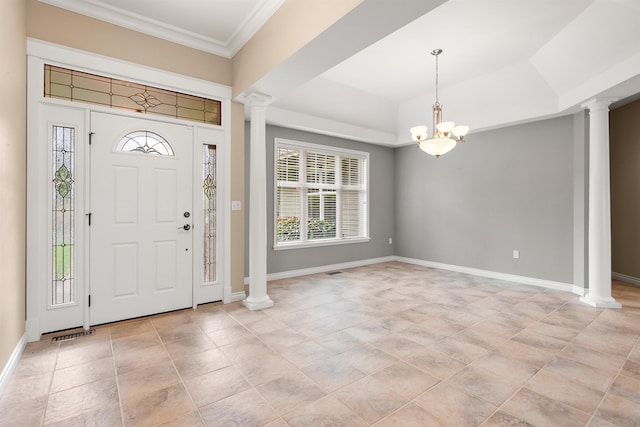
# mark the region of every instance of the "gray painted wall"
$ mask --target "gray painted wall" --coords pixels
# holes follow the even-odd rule
[[[574,238],[573,207],[574,203],[573,180],[574,117],[567,116],[559,118],[471,134],[451,152],[438,159],[423,153],[414,146],[396,149],[395,214],[395,255],[424,260],[568,283],[573,281],[573,250]],[[511,252],[516,249],[520,251],[520,259],[513,259]]]
[[[389,256],[393,255],[394,245],[388,244],[388,238],[393,237],[394,225],[394,185],[395,181],[394,158],[394,149],[296,130],[273,126],[267,126],[266,133],[267,177],[267,232],[268,246],[267,269],[268,274]],[[369,226],[371,241],[363,243],[273,251],[274,217],[273,149],[275,137],[317,144],[346,148],[370,153],[370,192],[369,197],[370,219]],[[250,170],[249,123],[246,123],[246,171]],[[249,196],[248,175],[245,179],[245,212],[246,218],[245,223],[248,228]],[[245,253],[245,277],[249,275],[248,249]],[[247,249],[250,230],[245,231]]]

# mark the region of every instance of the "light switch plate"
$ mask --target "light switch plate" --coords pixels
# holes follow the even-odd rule
[[[237,211],[241,210],[241,201],[236,200],[231,202],[231,208],[233,211]]]

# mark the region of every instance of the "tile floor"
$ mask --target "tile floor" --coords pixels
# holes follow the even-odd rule
[[[614,296],[625,305],[621,310],[597,309],[582,304],[571,294],[394,262],[346,270],[336,275],[321,274],[271,282],[268,291],[276,306],[259,312],[247,311],[240,303],[218,304],[98,327],[93,335],[53,344],[50,336],[29,344],[0,402],[0,426],[262,426],[506,426],[639,426],[640,418],[640,287],[614,282]]]

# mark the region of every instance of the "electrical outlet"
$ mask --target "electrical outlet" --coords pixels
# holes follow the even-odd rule
[[[388,241],[389,244],[392,244],[393,243],[393,239],[391,238],[389,238]]]
[[[239,201],[235,200],[237,201],[232,201],[231,206],[231,207],[233,211],[237,211],[241,210],[241,201]]]
[[[520,255],[519,250],[513,250],[513,258],[515,259],[519,259]]]

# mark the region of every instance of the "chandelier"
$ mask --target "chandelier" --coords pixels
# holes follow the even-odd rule
[[[436,58],[436,100],[433,106],[433,123],[434,129],[432,137],[428,139],[428,130],[427,126],[415,126],[410,129],[412,139],[417,142],[420,149],[429,154],[438,157],[452,150],[456,145],[457,141],[461,141],[468,132],[470,127],[462,125],[456,126],[454,122],[442,122],[442,106],[439,102],[438,97],[438,56],[443,52],[442,49],[434,49],[431,53]],[[455,138],[449,138],[452,134]]]

